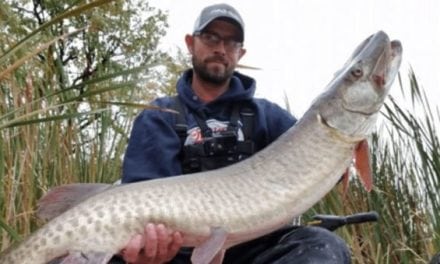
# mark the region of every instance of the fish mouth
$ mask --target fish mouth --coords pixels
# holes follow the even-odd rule
[[[400,67],[401,62],[402,58],[402,54],[403,50],[401,42],[398,40],[394,40],[390,42],[391,48],[391,60],[388,73],[388,79],[386,79],[385,87],[386,86],[390,86],[394,79],[394,77],[397,73]]]
[[[346,65],[347,69],[343,78],[349,81],[350,88],[345,91],[343,97],[343,102],[342,107],[347,111],[367,116],[378,112],[385,98],[398,71],[401,62],[402,46],[399,40],[395,40],[391,41],[385,32],[379,31],[369,37],[360,44],[351,57]]]
[[[391,41],[386,33],[382,31],[379,31],[372,35],[363,42],[354,53],[353,60],[363,64],[363,68],[364,74],[369,81],[373,83],[375,87],[379,89],[388,88],[390,80],[394,80],[395,73],[394,69],[399,68],[402,50],[402,46],[399,40],[395,40]],[[400,61],[396,64],[394,61],[396,60]]]
[[[370,76],[370,80],[376,88],[381,89],[385,89],[390,86],[390,80],[394,80],[395,72],[394,68],[398,68],[393,61],[397,59],[400,66],[400,58],[402,51],[402,47],[400,41],[396,40],[387,43],[383,48],[382,54],[379,57],[371,72]]]
[[[385,83],[385,79],[388,66],[391,60],[391,46],[389,38],[387,34],[382,31],[380,31],[368,37],[360,47],[359,52],[354,59],[360,66],[357,70],[363,72],[362,74],[366,76],[367,79],[375,84],[377,88],[384,87]]]

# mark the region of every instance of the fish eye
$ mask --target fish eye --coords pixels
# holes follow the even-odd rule
[[[351,70],[351,75],[354,77],[359,78],[363,76],[363,72],[361,68],[356,67]]]

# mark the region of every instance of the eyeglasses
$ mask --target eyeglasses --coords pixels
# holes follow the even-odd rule
[[[243,43],[232,38],[223,38],[217,34],[212,32],[197,32],[193,35],[199,37],[203,43],[209,47],[215,47],[219,45],[222,41],[226,51],[232,51],[236,51],[242,47]]]

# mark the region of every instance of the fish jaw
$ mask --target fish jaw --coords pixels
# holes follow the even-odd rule
[[[378,113],[389,91],[393,81],[398,72],[402,57],[402,47],[399,41],[390,41],[387,35],[384,32],[380,31],[368,38],[358,46],[350,59],[329,84],[327,92],[318,98],[314,104],[317,109],[321,121],[327,126],[333,129],[338,133],[355,141],[359,141],[365,139],[372,131],[377,120]]]

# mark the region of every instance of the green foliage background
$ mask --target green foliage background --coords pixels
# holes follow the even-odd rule
[[[120,177],[121,162],[134,115],[154,97],[174,93],[174,84],[180,72],[188,66],[187,58],[181,53],[173,57],[159,50],[157,45],[167,29],[166,14],[143,1],[98,0],[92,1],[49,1],[7,0],[0,3],[0,159],[0,244],[1,250],[33,231],[41,224],[35,217],[36,200],[52,186],[74,182],[112,182]],[[440,204],[438,192],[440,175],[439,129],[440,117],[438,108],[432,109],[412,70],[404,80],[399,79],[404,97],[411,107],[402,107],[391,97],[383,110],[383,123],[370,140],[373,170],[376,181],[374,191],[366,194],[355,179],[344,199],[337,188],[304,216],[306,222],[314,213],[343,215],[373,210],[378,211],[381,217],[379,223],[348,226],[336,231],[351,245],[354,263],[426,263],[430,257],[440,250],[439,224]]]

